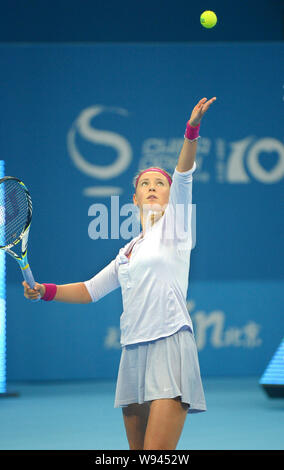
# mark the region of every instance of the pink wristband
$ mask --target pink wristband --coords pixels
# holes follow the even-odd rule
[[[194,127],[189,124],[189,120],[187,123],[187,124],[184,137],[189,140],[192,141],[197,140],[199,137],[200,122],[197,126]]]
[[[50,301],[54,299],[55,296],[57,291],[57,287],[56,284],[49,284],[43,283],[43,286],[44,284],[46,290],[44,295],[41,299],[46,301]]]

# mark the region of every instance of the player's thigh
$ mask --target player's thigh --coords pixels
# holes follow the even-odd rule
[[[142,404],[132,404],[122,408],[124,423],[129,444],[131,450],[139,449],[143,449],[144,443],[144,439],[149,413],[150,403],[146,402]]]
[[[179,397],[169,399],[160,399],[152,401],[150,410],[144,442],[144,449],[160,450],[159,449],[171,450],[175,449],[181,434],[188,411],[188,405],[182,403]]]

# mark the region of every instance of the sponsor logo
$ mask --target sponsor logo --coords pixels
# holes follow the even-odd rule
[[[243,326],[226,325],[226,314],[221,310],[215,310],[206,314],[204,311],[198,311],[191,315],[194,327],[194,332],[195,340],[198,351],[202,351],[206,348],[211,347],[215,349],[226,348],[230,347],[252,349],[260,347],[262,344],[262,340],[260,336],[261,325],[252,320],[248,320]],[[104,342],[104,347],[107,349],[120,349],[120,330],[118,327],[110,326],[107,330]]]
[[[190,315],[193,322],[195,339],[198,352],[210,347],[216,349],[232,347],[239,348],[253,349],[262,346],[262,341],[260,335],[261,325],[252,320],[248,320],[243,326],[226,325],[227,317],[225,312],[221,310],[214,310],[210,312],[206,312],[199,310]],[[107,349],[120,349],[120,329],[117,327],[109,327],[104,341],[104,347]],[[188,310],[192,311],[195,305],[193,300],[187,302]]]
[[[239,184],[248,184],[254,182],[265,184],[278,184],[284,179],[284,144],[276,138],[269,137],[257,138],[253,136],[249,136],[237,141],[229,142],[222,138],[212,139],[202,136],[198,144],[196,159],[198,170],[195,174],[195,181],[207,183],[213,180],[218,183]],[[122,175],[128,168],[132,160],[132,148],[130,142],[121,134],[113,131],[99,128],[96,122],[106,115],[115,115],[127,118],[130,112],[123,108],[95,105],[84,109],[74,121],[67,135],[67,143],[69,155],[77,168],[87,176],[100,180],[106,181],[106,185],[100,185],[84,188],[83,193],[86,196],[104,197],[123,194],[123,186],[109,186],[109,180]],[[141,169],[153,166],[157,166],[173,173],[177,164],[177,160],[184,140],[183,138],[171,138],[167,139],[155,137],[144,139],[141,148],[141,155],[137,166]],[[100,146],[113,149],[115,157],[111,164],[99,164],[95,157],[103,151]],[[87,151],[82,142],[90,144]]]
[[[106,181],[119,176],[126,171],[132,159],[132,149],[130,144],[126,138],[119,134],[108,130],[103,130],[95,127],[93,121],[99,116],[105,113],[110,113],[119,115],[124,117],[128,117],[128,111],[122,108],[108,107],[99,105],[95,105],[87,108],[82,111],[73,123],[67,135],[67,145],[69,154],[74,164],[81,172],[90,177],[100,180]],[[106,197],[112,195],[123,193],[123,188],[118,186],[111,186],[107,185],[101,186],[97,185],[93,187],[88,187],[83,190],[84,196],[102,196]],[[99,165],[95,160],[97,150],[95,145],[99,146],[110,147],[115,151],[116,157],[114,161],[107,165]],[[91,144],[92,151],[82,150],[78,142],[78,138]]]
[[[196,182],[208,183],[213,180],[219,183],[240,184],[247,184],[253,181],[264,184],[276,184],[282,181],[284,177],[284,144],[277,139],[268,137],[258,139],[250,136],[238,141],[232,142],[228,142],[224,139],[220,138],[213,139],[202,137],[199,141],[197,150],[196,161],[198,170],[193,177]],[[142,156],[139,162],[139,168],[146,168],[150,166],[158,166],[164,168],[169,171],[173,172],[177,163],[177,159],[183,143],[183,139],[173,139],[149,138],[144,141],[142,145]]]
[[[226,325],[226,315],[224,311],[220,310],[214,310],[208,313],[201,311],[195,311],[191,316],[193,322],[195,335],[196,344],[199,351],[203,350],[208,345],[216,349],[228,347],[235,347],[252,349],[261,346],[262,340],[259,336],[261,326],[252,320],[248,320],[243,326],[239,327],[231,325],[230,326]],[[189,312],[193,311],[195,306],[194,301],[188,301],[187,305]]]
[[[269,137],[258,139],[251,137],[246,138],[229,144],[229,154],[225,155],[227,146],[225,141],[221,139],[217,140],[217,150],[216,155],[217,159],[216,174],[218,182],[226,182],[234,184],[246,184],[255,181],[265,184],[275,184],[280,182],[284,177],[284,146],[279,140]],[[265,167],[263,159],[267,161]]]

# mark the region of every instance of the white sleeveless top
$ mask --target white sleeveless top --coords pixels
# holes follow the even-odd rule
[[[191,319],[188,312],[186,302],[192,242],[191,224],[192,205],[192,174],[196,168],[195,162],[193,168],[185,172],[174,171],[169,200],[163,216],[143,234],[142,232],[123,247],[115,258],[103,269],[91,279],[84,282],[94,303],[115,289],[121,286],[123,305],[123,312],[120,317],[121,339],[121,346],[153,340],[171,335],[186,325],[193,330]],[[131,258],[127,257],[131,250]]]

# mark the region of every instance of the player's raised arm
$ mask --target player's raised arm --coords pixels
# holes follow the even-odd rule
[[[34,300],[40,298],[44,300],[53,300],[61,302],[70,303],[78,303],[83,304],[90,303],[92,299],[84,283],[84,282],[73,283],[69,284],[62,285],[48,284],[43,284],[35,283],[34,289],[30,288],[26,281],[21,284],[23,284],[24,288],[24,296],[30,300]]]
[[[210,106],[216,99],[216,97],[214,97],[209,100],[206,98],[202,98],[195,107],[194,107],[189,120],[186,127],[184,143],[179,156],[177,167],[177,171],[181,172],[185,172],[192,169],[195,159],[197,148],[197,142],[199,135],[200,122],[203,116]]]

